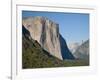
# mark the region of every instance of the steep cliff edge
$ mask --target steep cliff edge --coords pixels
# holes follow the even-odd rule
[[[66,64],[64,62],[57,58],[51,55],[41,47],[41,46],[37,41],[32,39],[28,30],[27,31],[23,25],[22,30],[22,49],[23,47],[22,52],[22,68],[26,69],[29,68],[35,68],[50,67],[58,67],[63,66]]]
[[[38,17],[30,17],[23,19],[22,23],[28,31],[29,31],[32,38],[32,39],[37,40],[37,41],[44,49],[45,50],[51,54],[52,55],[62,60],[65,59],[74,59],[74,57],[69,50],[66,43],[64,39],[59,32],[59,25],[52,21],[44,17],[36,16]]]

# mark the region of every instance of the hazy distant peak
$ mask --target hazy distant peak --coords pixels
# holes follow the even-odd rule
[[[89,58],[89,40],[87,40],[81,44],[77,49],[74,54],[76,58],[80,59],[84,59],[88,60]]]

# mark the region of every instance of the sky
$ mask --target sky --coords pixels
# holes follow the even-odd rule
[[[70,43],[74,43],[78,42],[76,43],[81,43],[83,39],[83,41],[90,39],[89,38],[89,14],[83,13],[71,13],[71,12],[69,13],[65,12],[67,13],[59,12],[43,12],[39,11],[41,12],[37,11],[39,12],[33,11],[22,11],[22,18],[26,17],[30,17],[41,16],[45,17],[57,23],[58,25],[59,23],[59,29],[60,33],[64,38],[66,41],[66,42],[70,44]]]

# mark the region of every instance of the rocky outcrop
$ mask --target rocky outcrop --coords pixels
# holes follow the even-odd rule
[[[62,60],[65,59],[74,59],[73,55],[71,53],[68,48],[64,39],[60,34],[59,31],[59,25],[48,19],[44,17],[40,17],[39,16],[35,17],[31,17],[24,19],[23,19],[22,23],[28,31],[29,31],[32,38],[32,39],[37,40],[40,45],[48,52],[52,55]]]

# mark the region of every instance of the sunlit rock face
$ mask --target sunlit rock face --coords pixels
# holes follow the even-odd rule
[[[30,33],[31,37],[35,40],[37,40],[40,45],[47,51],[52,55],[62,60],[65,59],[74,59],[73,55],[71,53],[68,48],[66,43],[63,37],[60,35],[59,30],[59,25],[56,23],[52,21],[47,18],[38,16],[34,17],[29,17],[22,20],[22,23],[25,27]]]

